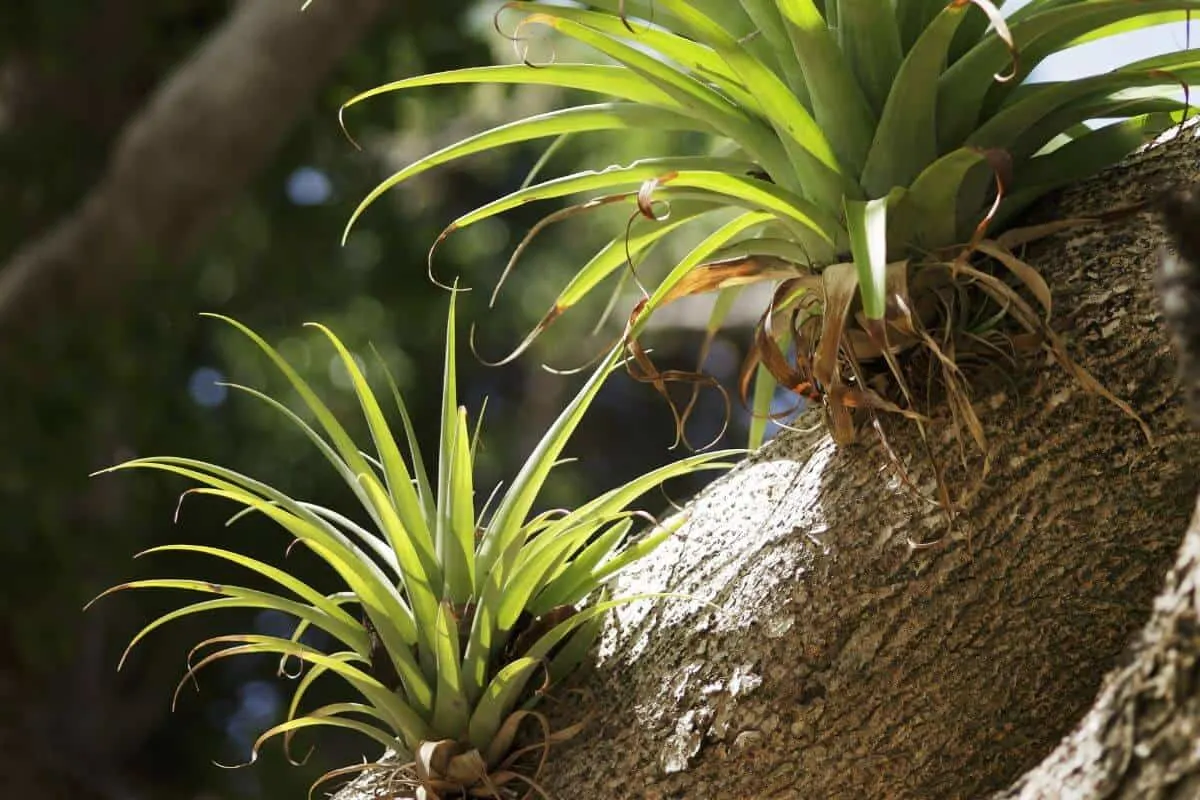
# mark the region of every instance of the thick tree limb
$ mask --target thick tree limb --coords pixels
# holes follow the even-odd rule
[[[1187,798],[1200,797],[1200,543],[1200,501],[1177,560],[1154,604],[1154,613],[1125,664],[1109,676],[1093,708],[1070,736],[1043,762],[995,800],[1033,800],[1069,797],[1077,800]],[[1180,192],[1165,203],[1164,212],[1173,234],[1175,254],[1165,254],[1160,278],[1165,314],[1182,366],[1181,375],[1195,420],[1200,421],[1200,230],[1197,226],[1200,197]]]
[[[248,179],[265,163],[331,69],[386,4],[384,0],[342,0],[315,3],[301,14],[299,0],[243,0],[197,53],[170,76],[122,132],[106,174],[74,212],[46,234],[17,252],[0,271],[0,329],[17,319],[65,314],[84,296],[93,304],[101,297],[116,295],[146,261],[168,262],[186,257]]]
[[[1200,798],[1200,643],[1200,507],[1199,503],[1178,559],[1154,605],[1154,612],[1127,664],[1109,676],[1099,698],[1075,731],[1042,763],[993,800],[1160,800]]]

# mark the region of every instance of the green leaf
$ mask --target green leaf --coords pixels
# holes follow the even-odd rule
[[[354,731],[364,735],[380,744],[386,749],[407,749],[404,742],[375,725],[341,716],[348,713],[357,713],[375,716],[374,711],[370,706],[356,703],[338,703],[323,706],[302,717],[289,719],[270,728],[258,737],[252,746],[251,762],[256,760],[263,744],[272,738],[281,734],[289,737],[299,730],[315,726],[342,728]]]
[[[618,549],[632,528],[633,520],[630,516],[611,523],[606,530],[596,536],[550,581],[542,589],[540,594],[529,604],[530,612],[536,617],[544,615],[554,608],[570,604],[568,598],[578,595],[581,599],[600,584],[593,576],[593,572]],[[589,528],[589,534],[596,528]]]
[[[1094,112],[1096,100],[1107,93],[1133,89],[1177,85],[1176,77],[1184,81],[1191,77],[1189,72],[1182,70],[1170,77],[1158,72],[1116,72],[1075,81],[1040,84],[1017,96],[968,138],[968,145],[1014,149],[1029,154],[1034,153],[1059,131],[1065,130],[1086,118],[1085,114]],[[1050,119],[1057,111],[1062,113]]]
[[[741,0],[741,5],[757,30],[760,31],[788,87],[803,105],[811,110],[811,99],[804,78],[803,72],[792,48],[783,19],[775,0]]]
[[[841,164],[855,175],[862,170],[867,157],[877,120],[856,80],[849,61],[843,55],[812,0],[778,0],[778,6],[810,94],[815,120],[833,147]],[[875,20],[875,28],[883,29],[880,20]],[[884,12],[890,18],[890,9]]]
[[[1003,200],[995,223],[1002,226],[1016,214],[1047,193],[1086,177],[1091,176],[1131,154],[1149,138],[1175,125],[1173,120],[1164,120],[1156,115],[1145,115],[1106,126],[1085,136],[1080,137],[1048,154],[1034,158],[1024,164],[1016,174],[1018,190]]]
[[[548,669],[550,685],[554,685],[568,677],[580,666],[602,632],[605,619],[601,616],[597,616],[577,628],[551,659]],[[597,602],[606,602],[609,598],[607,593],[602,593]]]
[[[480,578],[494,570],[497,561],[520,535],[522,525],[555,462],[606,378],[618,366],[623,348],[619,345],[610,351],[588,381],[550,427],[528,458],[485,529],[476,564],[476,592],[482,588]],[[511,564],[500,564],[500,575],[504,574]]]
[[[566,6],[550,6],[539,3],[512,3],[510,7],[529,9],[535,20],[544,21],[548,17],[580,23],[578,28],[573,25],[555,26],[563,33],[586,43],[626,65],[629,72],[649,85],[658,86],[660,81],[677,84],[680,77],[669,77],[659,72],[661,66],[648,64],[643,57],[646,50],[661,54],[659,61],[679,66],[682,70],[667,66],[681,75],[704,84],[710,83],[719,89],[733,104],[748,113],[759,113],[759,99],[748,91],[737,74],[709,47],[677,35],[666,29],[647,26],[632,34],[618,16]],[[662,93],[675,101],[675,106],[701,110],[688,103],[681,102],[671,89],[659,89]],[[678,84],[688,94],[695,90],[685,84]],[[631,51],[624,40],[630,40],[638,46]],[[625,57],[635,53],[634,62],[627,61]],[[645,71],[647,67],[655,71],[651,75]],[[724,107],[725,101],[717,101]]]
[[[741,450],[725,450],[698,454],[666,465],[643,475],[584,504],[555,525],[562,529],[568,528],[582,519],[598,519],[604,522],[612,520],[634,500],[670,479],[704,470],[725,469],[731,465],[723,460],[744,454]],[[608,537],[622,538],[610,530],[594,541],[585,552],[570,562],[530,603],[527,610],[535,616],[541,616],[558,606],[572,604],[572,597],[586,595],[602,579],[596,577],[606,556],[603,540]],[[558,531],[553,526],[547,533],[553,537]],[[590,587],[583,588],[590,581]]]
[[[501,601],[503,588],[503,575],[500,569],[484,570],[477,566],[477,582],[483,581],[482,589],[476,592],[476,606],[463,662],[464,690],[470,703],[475,705],[486,685],[492,652],[500,646],[497,635],[497,612]]]
[[[934,23],[938,15],[947,5],[946,0],[897,0],[895,13],[903,52],[907,54],[914,49],[921,36],[925,34]]]
[[[693,157],[653,158],[636,161],[627,166],[613,166],[599,171],[584,171],[546,181],[510,193],[485,204],[459,217],[449,224],[439,237],[439,241],[449,234],[486,219],[533,202],[559,198],[580,193],[625,191],[636,191],[645,181],[681,172],[705,171],[731,173],[743,173],[753,168],[753,163],[744,160],[701,156]]]
[[[1120,30],[1135,30],[1153,22],[1154,12],[1173,11],[1182,15],[1188,9],[1200,8],[1200,0],[1091,0],[1058,4],[1031,3],[1021,8],[1008,19],[1012,35],[1020,50],[1020,74],[1013,80],[1000,85],[992,77],[1005,70],[1011,59],[1007,46],[992,32],[966,54],[948,68],[938,81],[938,139],[943,152],[963,145],[973,130],[987,119],[982,116],[987,100],[987,107],[993,111],[1017,89],[1024,78],[1045,58],[1065,48],[1080,37],[1102,30],[1112,24],[1126,25]]]
[[[387,494],[375,496],[371,490],[375,478],[373,470],[358,477],[367,482],[368,494],[376,505],[377,519],[385,523],[394,515],[399,525],[383,525],[383,530],[393,548],[411,550],[419,561],[421,578],[433,587],[441,584],[441,569],[434,547],[428,524],[410,474],[384,414],[355,358],[335,335],[325,326],[315,323],[307,325],[319,330],[332,344],[350,378],[376,448],[382,462],[387,483]],[[405,568],[405,558],[397,551],[401,567]],[[406,569],[406,575],[416,573]]]
[[[658,285],[645,305],[641,314],[629,332],[629,338],[635,338],[640,335],[648,323],[654,311],[666,303],[671,296],[672,292],[687,276],[693,269],[709,260],[716,253],[743,234],[773,220],[773,215],[760,211],[751,211],[741,214],[723,225],[699,243],[682,259],[673,266],[668,274]]]
[[[351,215],[341,238],[344,244],[357,219],[383,194],[400,183],[438,166],[476,153],[489,152],[506,145],[571,133],[618,130],[687,130],[715,133],[707,123],[674,111],[631,103],[605,103],[574,107],[533,116],[493,128],[443,148],[419,160],[390,176],[369,193]]]
[[[785,148],[789,164],[781,165],[766,156],[765,149],[754,140],[731,136],[758,160],[775,181],[793,191],[799,191],[822,209],[835,213],[844,194],[857,195],[858,189],[843,169],[827,136],[801,101],[766,65],[754,57],[726,29],[684,0],[657,0],[656,5],[679,19],[686,34],[711,45],[748,86],[752,86],[777,137]]]
[[[434,639],[438,610],[438,599],[432,579],[425,571],[419,555],[382,486],[372,475],[364,475],[363,480],[368,492],[380,509],[385,534],[397,557],[400,567],[405,591],[410,603],[418,640],[426,657],[431,656],[436,650]]]
[[[458,604],[465,603],[473,591],[474,520],[470,449],[465,419],[460,420],[456,384],[456,323],[455,316],[457,287],[451,295],[447,317],[439,451],[438,494],[435,543],[437,557],[443,567],[445,583],[440,594]],[[465,522],[470,531],[465,542],[461,535],[463,504],[468,518]]]
[[[286,495],[267,485],[217,465],[179,457],[157,457],[137,459],[101,471],[105,473],[124,469],[147,468],[173,473],[210,486],[192,491],[224,497],[254,509],[277,522],[329,564],[356,595],[384,643],[403,681],[411,702],[420,709],[428,712],[432,699],[432,693],[407,647],[418,638],[411,611],[378,566],[339,531]]]
[[[417,88],[469,84],[494,84],[547,85],[567,89],[593,92],[643,104],[679,109],[679,103],[644,78],[622,66],[573,63],[554,63],[535,67],[527,64],[474,67],[416,76],[384,84],[357,95],[342,105],[342,112],[355,105],[383,94]]]
[[[699,170],[680,172],[660,179],[659,186],[700,190],[726,202],[746,209],[768,211],[795,232],[802,244],[819,248],[822,243],[827,247],[834,247],[844,230],[836,217],[813,203],[775,184],[749,176],[715,171]],[[820,260],[818,255],[812,260]]]
[[[466,732],[470,711],[463,684],[460,661],[460,650],[457,620],[449,602],[444,602],[440,605],[436,623],[436,692],[432,726],[441,737],[461,740]]]
[[[479,687],[493,648],[503,642],[499,625],[498,612],[505,582],[524,539],[523,526],[535,499],[570,436],[607,377],[619,364],[623,346],[619,344],[609,352],[587,382],[546,432],[503,497],[494,515],[485,528],[476,558],[476,595],[481,598],[474,618],[465,661],[468,696]]]
[[[265,578],[290,591],[333,619],[338,620],[346,626],[361,629],[361,623],[344,610],[339,603],[283,570],[266,563],[237,552],[211,546],[187,544],[169,544],[149,548],[137,554],[136,558],[162,552],[189,552],[212,556],[241,566]]]
[[[887,0],[836,0],[838,15],[837,37],[846,63],[856,78],[874,116],[882,114],[890,90],[902,62],[899,31],[891,2]]]
[[[538,659],[522,657],[506,664],[491,681],[475,706],[469,725],[468,740],[476,749],[485,752],[505,719],[515,706],[529,678],[542,662]]]
[[[937,116],[937,94],[931,90],[945,67],[949,45],[968,8],[951,5],[942,10],[923,32],[906,56],[894,81],[878,125],[861,179],[863,188],[870,198],[884,197],[896,186],[908,186],[938,155]]]
[[[858,283],[863,302],[864,312],[868,320],[883,320],[886,307],[887,225],[887,197],[866,202],[846,200],[846,216],[853,258],[858,278]]]
[[[770,373],[765,367],[760,364],[755,369],[752,398],[750,406],[751,418],[748,435],[748,448],[755,451],[765,443],[767,426],[770,421],[771,411],[771,405],[777,385]]]
[[[387,720],[390,726],[401,736],[411,751],[419,742],[429,739],[431,730],[419,713],[371,676],[341,660],[301,644],[271,636],[251,634],[212,637],[194,648],[193,652],[212,644],[230,643],[234,645],[206,656],[190,668],[179,688],[200,669],[215,661],[232,656],[270,653],[290,655],[339,675],[369,701]]]
[[[401,418],[413,466],[413,471],[425,518],[433,520],[436,516],[436,498],[429,481],[429,477],[410,416],[396,381],[376,350],[377,359]]]
[[[926,167],[898,201],[894,210],[889,216],[889,236],[906,248],[935,249],[959,242],[958,206],[961,187],[969,174],[986,161],[985,151],[977,148],[959,148],[938,159]]]
[[[332,636],[361,654],[366,654],[369,650],[366,632],[360,623],[343,621],[317,608],[269,593],[241,586],[222,584],[193,579],[173,578],[169,579],[146,579],[127,582],[111,588],[100,595],[96,599],[118,591],[133,589],[171,589],[215,594],[238,601],[240,607],[275,611],[307,622]],[[185,615],[178,610],[163,615],[145,627],[134,636],[126,652],[147,633],[165,623]],[[189,607],[187,613],[194,613],[200,609]]]

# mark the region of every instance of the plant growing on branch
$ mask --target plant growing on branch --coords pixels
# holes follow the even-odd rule
[[[437,473],[427,472],[401,393],[389,375],[385,378],[404,430],[403,443],[396,438],[382,406],[355,358],[331,331],[317,324],[349,375],[370,434],[372,453],[355,441],[317,394],[270,344],[238,322],[220,317],[248,337],[281,371],[305,405],[297,411],[253,388],[233,386],[276,410],[307,437],[349,487],[371,524],[364,527],[339,511],[309,503],[231,469],[182,456],[139,458],[104,471],[150,469],[181,475],[199,484],[190,494],[215,496],[241,507],[230,522],[255,513],[266,516],[331,567],[345,588],[328,595],[274,566],[224,548],[183,544],[155,547],[145,553],[190,552],[224,560],[255,574],[267,589],[186,578],[137,580],[113,587],[100,596],[127,589],[179,589],[217,596],[166,613],[138,632],[124,654],[156,628],[189,615],[233,608],[277,611],[297,620],[290,638],[247,633],[215,636],[194,647],[180,688],[203,667],[229,656],[267,653],[281,655],[280,674],[291,660],[309,668],[288,676],[298,680],[285,721],[264,732],[253,745],[251,762],[265,741],[282,735],[286,749],[297,730],[326,725],[358,731],[409,762],[392,773],[400,785],[419,788],[429,798],[455,793],[498,798],[532,787],[550,744],[572,734],[572,729],[551,734],[544,717],[532,709],[540,696],[579,665],[598,634],[604,612],[633,598],[610,598],[603,587],[615,573],[654,550],[683,521],[680,517],[631,539],[632,525],[645,514],[628,509],[640,496],[674,477],[727,467],[734,450],[699,455],[659,468],[574,508],[533,513],[535,501],[568,440],[607,376],[620,364],[620,348],[613,349],[544,436],[506,491],[496,490],[479,511],[472,474],[480,426],[472,432],[456,391],[454,299],[448,318]],[[339,677],[357,697],[302,711],[308,688],[325,674]],[[518,728],[527,721],[541,724],[541,744],[513,749]],[[316,649],[301,639],[308,628],[320,629],[338,644],[331,653]],[[323,779],[363,767],[329,772]]]
[[[389,92],[462,83],[541,84],[600,97],[492,128],[432,153],[391,175],[362,201],[346,229],[385,191],[442,164],[523,141],[601,132],[685,131],[708,142],[703,152],[651,154],[630,164],[539,180],[454,219],[439,238],[529,202],[583,196],[533,228],[617,204],[630,208],[630,224],[581,265],[514,357],[563,313],[682,230],[699,227],[709,235],[655,280],[638,273],[645,295],[632,312],[626,339],[648,380],[666,392],[636,340],[653,311],[690,294],[720,292],[708,330],[717,331],[734,295],[751,283],[770,281],[777,287],[759,322],[741,380],[744,399],[754,380],[752,445],[761,441],[774,384],[823,406],[835,437],[845,443],[856,434],[852,409],[864,410],[879,431],[877,412],[898,413],[924,426],[933,389],[940,387],[950,409],[952,429],[988,452],[982,427],[970,403],[967,376],[976,365],[1017,360],[1022,353],[1048,350],[1086,387],[1131,410],[1070,360],[1050,325],[1051,293],[1039,273],[1015,255],[1022,245],[1057,228],[1010,229],[1019,212],[1048,192],[1108,167],[1193,114],[1182,91],[1200,72],[1200,56],[1186,51],[1150,58],[1080,80],[1031,84],[1024,79],[1048,57],[1075,46],[1186,18],[1200,0],[1033,0],[1007,16],[990,0],[604,0],[581,3],[508,2],[496,22],[519,47],[547,29],[596,53],[595,62],[520,64],[463,69],[397,80],[352,98],[345,108]],[[1097,129],[1084,123],[1101,118],[1114,121]]]

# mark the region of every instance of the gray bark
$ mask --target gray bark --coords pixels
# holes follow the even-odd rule
[[[1095,704],[1075,730],[1041,763],[995,800],[1030,800],[1067,797],[1082,800],[1150,798],[1154,800],[1200,797],[1200,623],[1200,498],[1178,558],[1154,604],[1153,614],[1126,663],[1109,675]],[[1181,363],[1180,374],[1194,420],[1200,424],[1200,230],[1197,225],[1194,194],[1178,194],[1164,211],[1174,230],[1174,254],[1164,259],[1159,281],[1167,323]]]
[[[672,601],[628,607],[608,630],[598,666],[581,684],[589,699],[580,705],[548,704],[558,726],[592,714],[587,731],[555,753],[540,780],[555,798],[974,798],[1001,789],[1038,762],[1087,711],[1101,682],[1149,613],[1184,534],[1200,482],[1200,449],[1181,405],[1152,280],[1162,233],[1145,214],[1080,228],[1033,247],[1026,256],[1048,279],[1075,357],[1105,385],[1132,403],[1155,433],[1152,445],[1113,405],[1085,393],[1054,364],[1037,363],[1013,385],[981,389],[976,399],[992,446],[992,475],[964,509],[956,531],[935,548],[915,550],[906,543],[938,536],[945,526],[938,509],[917,501],[885,473],[886,459],[867,433],[861,445],[837,449],[823,433],[785,435],[704,491],[690,506],[691,519],[678,537],[622,581],[619,592],[675,591],[721,605],[720,614],[695,602]],[[1177,181],[1196,180],[1200,145],[1191,136],[1133,160],[1061,197],[1044,215],[1072,218],[1125,206]],[[908,464],[920,487],[933,494],[929,463],[918,454]],[[913,436],[893,424],[893,444],[903,453],[921,453]],[[954,447],[943,440],[934,446],[940,463],[953,463]],[[369,797],[371,792],[352,786],[339,800]]]
[[[1200,636],[1200,506],[1199,502],[1178,558],[1154,604],[1154,611],[1127,664],[1109,675],[1095,704],[1077,728],[1040,764],[993,800],[1187,800],[1200,796]]]
[[[243,0],[203,46],[169,76],[122,132],[104,177],[65,220],[15,254],[0,270],[0,327],[16,318],[35,319],[46,314],[66,314],[82,297],[93,306],[105,297],[116,297],[143,264],[184,259],[250,178],[267,161],[331,69],[385,5],[385,0],[321,0],[301,13],[299,0]]]

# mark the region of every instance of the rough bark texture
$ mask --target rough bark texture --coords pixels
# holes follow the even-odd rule
[[[1200,614],[1200,500],[1175,565],[1155,602],[1153,614],[1125,665],[1111,674],[1090,713],[1048,758],[995,800],[1029,800],[1066,797],[1090,800],[1125,798],[1192,798],[1200,796]],[[1200,199],[1191,191],[1174,195],[1164,206],[1164,215],[1173,230],[1175,254],[1164,256],[1159,282],[1167,321],[1181,362],[1181,377],[1195,422],[1200,423],[1200,219]]]
[[[1044,756],[1088,709],[1102,680],[1148,614],[1188,523],[1200,477],[1200,450],[1180,404],[1152,280],[1162,233],[1146,216],[1130,216],[1061,235],[1027,254],[1054,288],[1056,310],[1081,364],[1138,410],[1156,434],[1148,445],[1135,424],[1105,401],[1086,395],[1054,365],[1037,365],[1019,387],[978,397],[993,450],[992,476],[963,513],[957,533],[932,549],[913,550],[905,540],[928,538],[944,527],[939,510],[917,502],[881,472],[887,460],[872,443],[837,450],[824,434],[786,434],[696,498],[683,533],[623,582],[622,591],[678,591],[721,605],[721,614],[695,603],[676,601],[627,608],[608,632],[599,667],[583,684],[589,699],[578,708],[554,707],[559,724],[593,713],[587,732],[556,753],[541,782],[555,798],[973,798],[1002,788]],[[1199,146],[1190,138],[1162,147],[1067,194],[1045,213],[1071,217],[1126,205],[1177,181],[1195,179]],[[927,462],[915,457],[909,467],[927,493],[933,493]],[[897,433],[893,440],[903,452],[919,452],[912,438]],[[945,441],[934,449],[948,463],[954,453]],[[371,795],[350,788],[340,800]]]
[[[1130,663],[1109,676],[1099,698],[1076,730],[1042,763],[994,800],[1189,800],[1200,796],[1200,639],[1200,507],[1199,503],[1178,559],[1154,605],[1154,612],[1131,656]]]
[[[20,251],[0,271],[0,328],[12,322],[12,318],[35,319],[44,312],[68,313],[77,297],[94,305],[99,297],[118,293],[151,253],[160,260],[183,259],[227,206],[227,202],[267,160],[335,63],[385,5],[385,0],[342,0],[314,3],[302,14],[298,0],[243,0],[217,32],[169,77],[125,129],[114,151],[107,173],[70,216]]]

